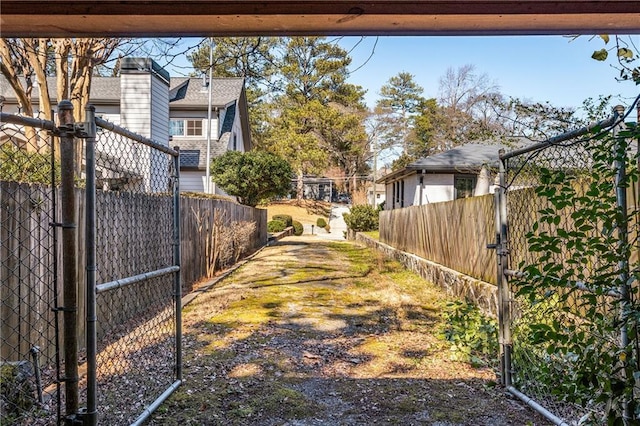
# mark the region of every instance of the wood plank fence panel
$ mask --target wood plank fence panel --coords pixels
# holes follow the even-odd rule
[[[496,261],[494,251],[486,248],[487,244],[495,241],[494,196],[490,194],[484,196],[467,198],[448,202],[436,203],[399,209],[383,211],[380,215],[380,241],[403,251],[414,254],[481,280],[496,284]]]
[[[54,289],[52,272],[53,266],[51,215],[51,190],[45,187],[13,182],[0,182],[0,257],[2,261],[0,265],[0,296],[2,301],[0,334],[2,338],[1,356],[3,360],[14,361],[30,359],[30,349],[37,346],[41,349],[41,361],[45,364],[53,360],[55,353],[55,330],[52,326],[55,314],[50,310],[53,306]]]
[[[53,259],[54,252],[51,226],[52,190],[46,186],[1,181],[0,186],[0,306],[2,345],[0,355],[3,360],[15,361],[29,359],[29,349],[39,345],[44,362],[55,359],[53,316],[54,298],[62,305],[62,288],[54,289],[53,263],[62,264],[62,251],[58,249],[58,259]],[[99,212],[97,226],[99,283],[158,269],[172,265],[172,200],[169,196],[98,191],[96,199]],[[195,212],[217,212],[226,216],[228,225],[233,221],[256,222],[256,229],[252,237],[253,250],[263,246],[267,242],[266,210],[257,209],[222,200],[216,200],[181,197],[182,263],[182,279],[185,292],[189,291],[195,283],[206,278],[207,264],[203,256],[205,237],[198,230]],[[76,189],[77,222],[78,298],[78,342],[84,346],[85,286],[85,195],[83,189]],[[142,309],[139,301],[129,300],[125,308],[115,302],[123,296],[116,290],[111,297],[102,297],[100,333],[106,332],[111,326],[127,320]],[[57,218],[61,217],[61,204],[57,203]],[[61,283],[62,268],[58,267],[58,283]]]

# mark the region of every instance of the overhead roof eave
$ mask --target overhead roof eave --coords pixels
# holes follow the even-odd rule
[[[117,37],[287,35],[512,35],[625,33],[640,34],[640,3],[636,0],[437,0],[370,0],[363,2],[348,0],[185,0],[178,2],[170,0],[64,0],[3,0],[0,21],[3,37],[70,37],[106,35]]]

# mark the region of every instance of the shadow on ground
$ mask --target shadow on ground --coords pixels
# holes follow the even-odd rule
[[[495,375],[490,368],[473,368],[467,364],[451,360],[448,346],[438,336],[441,309],[446,299],[437,288],[369,250],[349,243],[323,242],[316,239],[288,238],[265,250],[217,286],[200,296],[185,309],[184,384],[155,413],[149,423],[155,425],[485,425],[548,424],[527,408],[510,398],[495,383]]]

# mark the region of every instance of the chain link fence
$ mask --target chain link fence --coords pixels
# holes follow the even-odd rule
[[[640,394],[637,381],[640,377],[637,316],[640,311],[638,304],[638,179],[638,135],[634,122],[627,128],[623,122],[623,110],[618,109],[611,118],[571,133],[560,135],[541,144],[502,154],[501,189],[497,194],[500,328],[502,381],[510,391],[541,412],[556,424],[605,424],[613,419],[629,424],[639,421],[638,401]]]
[[[100,119],[88,107],[86,123],[74,123],[71,103],[64,101],[58,106],[59,123],[3,114],[0,135],[0,256],[2,340],[0,419],[2,425],[64,424],[105,425],[140,424],[181,382],[181,316],[179,172],[178,152]]]
[[[98,421],[101,425],[133,424],[161,394],[179,384],[179,323],[180,299],[179,258],[177,234],[179,207],[177,201],[177,152],[144,139],[97,118],[98,129],[94,147],[96,196],[95,203],[95,256],[97,361],[96,366]]]
[[[0,315],[1,356],[0,367],[0,424],[8,425],[54,424],[61,415],[58,325],[57,309],[59,305],[58,282],[59,278],[56,224],[60,216],[59,203],[60,161],[57,139],[49,132],[55,129],[53,122],[19,118],[12,123],[3,119],[0,129]]]

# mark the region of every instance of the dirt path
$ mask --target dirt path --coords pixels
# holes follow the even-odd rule
[[[464,363],[451,361],[448,346],[436,336],[444,298],[436,288],[368,250],[349,243],[330,242],[311,237],[290,237],[262,251],[249,262],[188,305],[184,315],[185,384],[154,414],[149,424],[162,425],[546,425],[545,420],[507,396],[495,383],[495,377],[491,369],[476,369]]]

